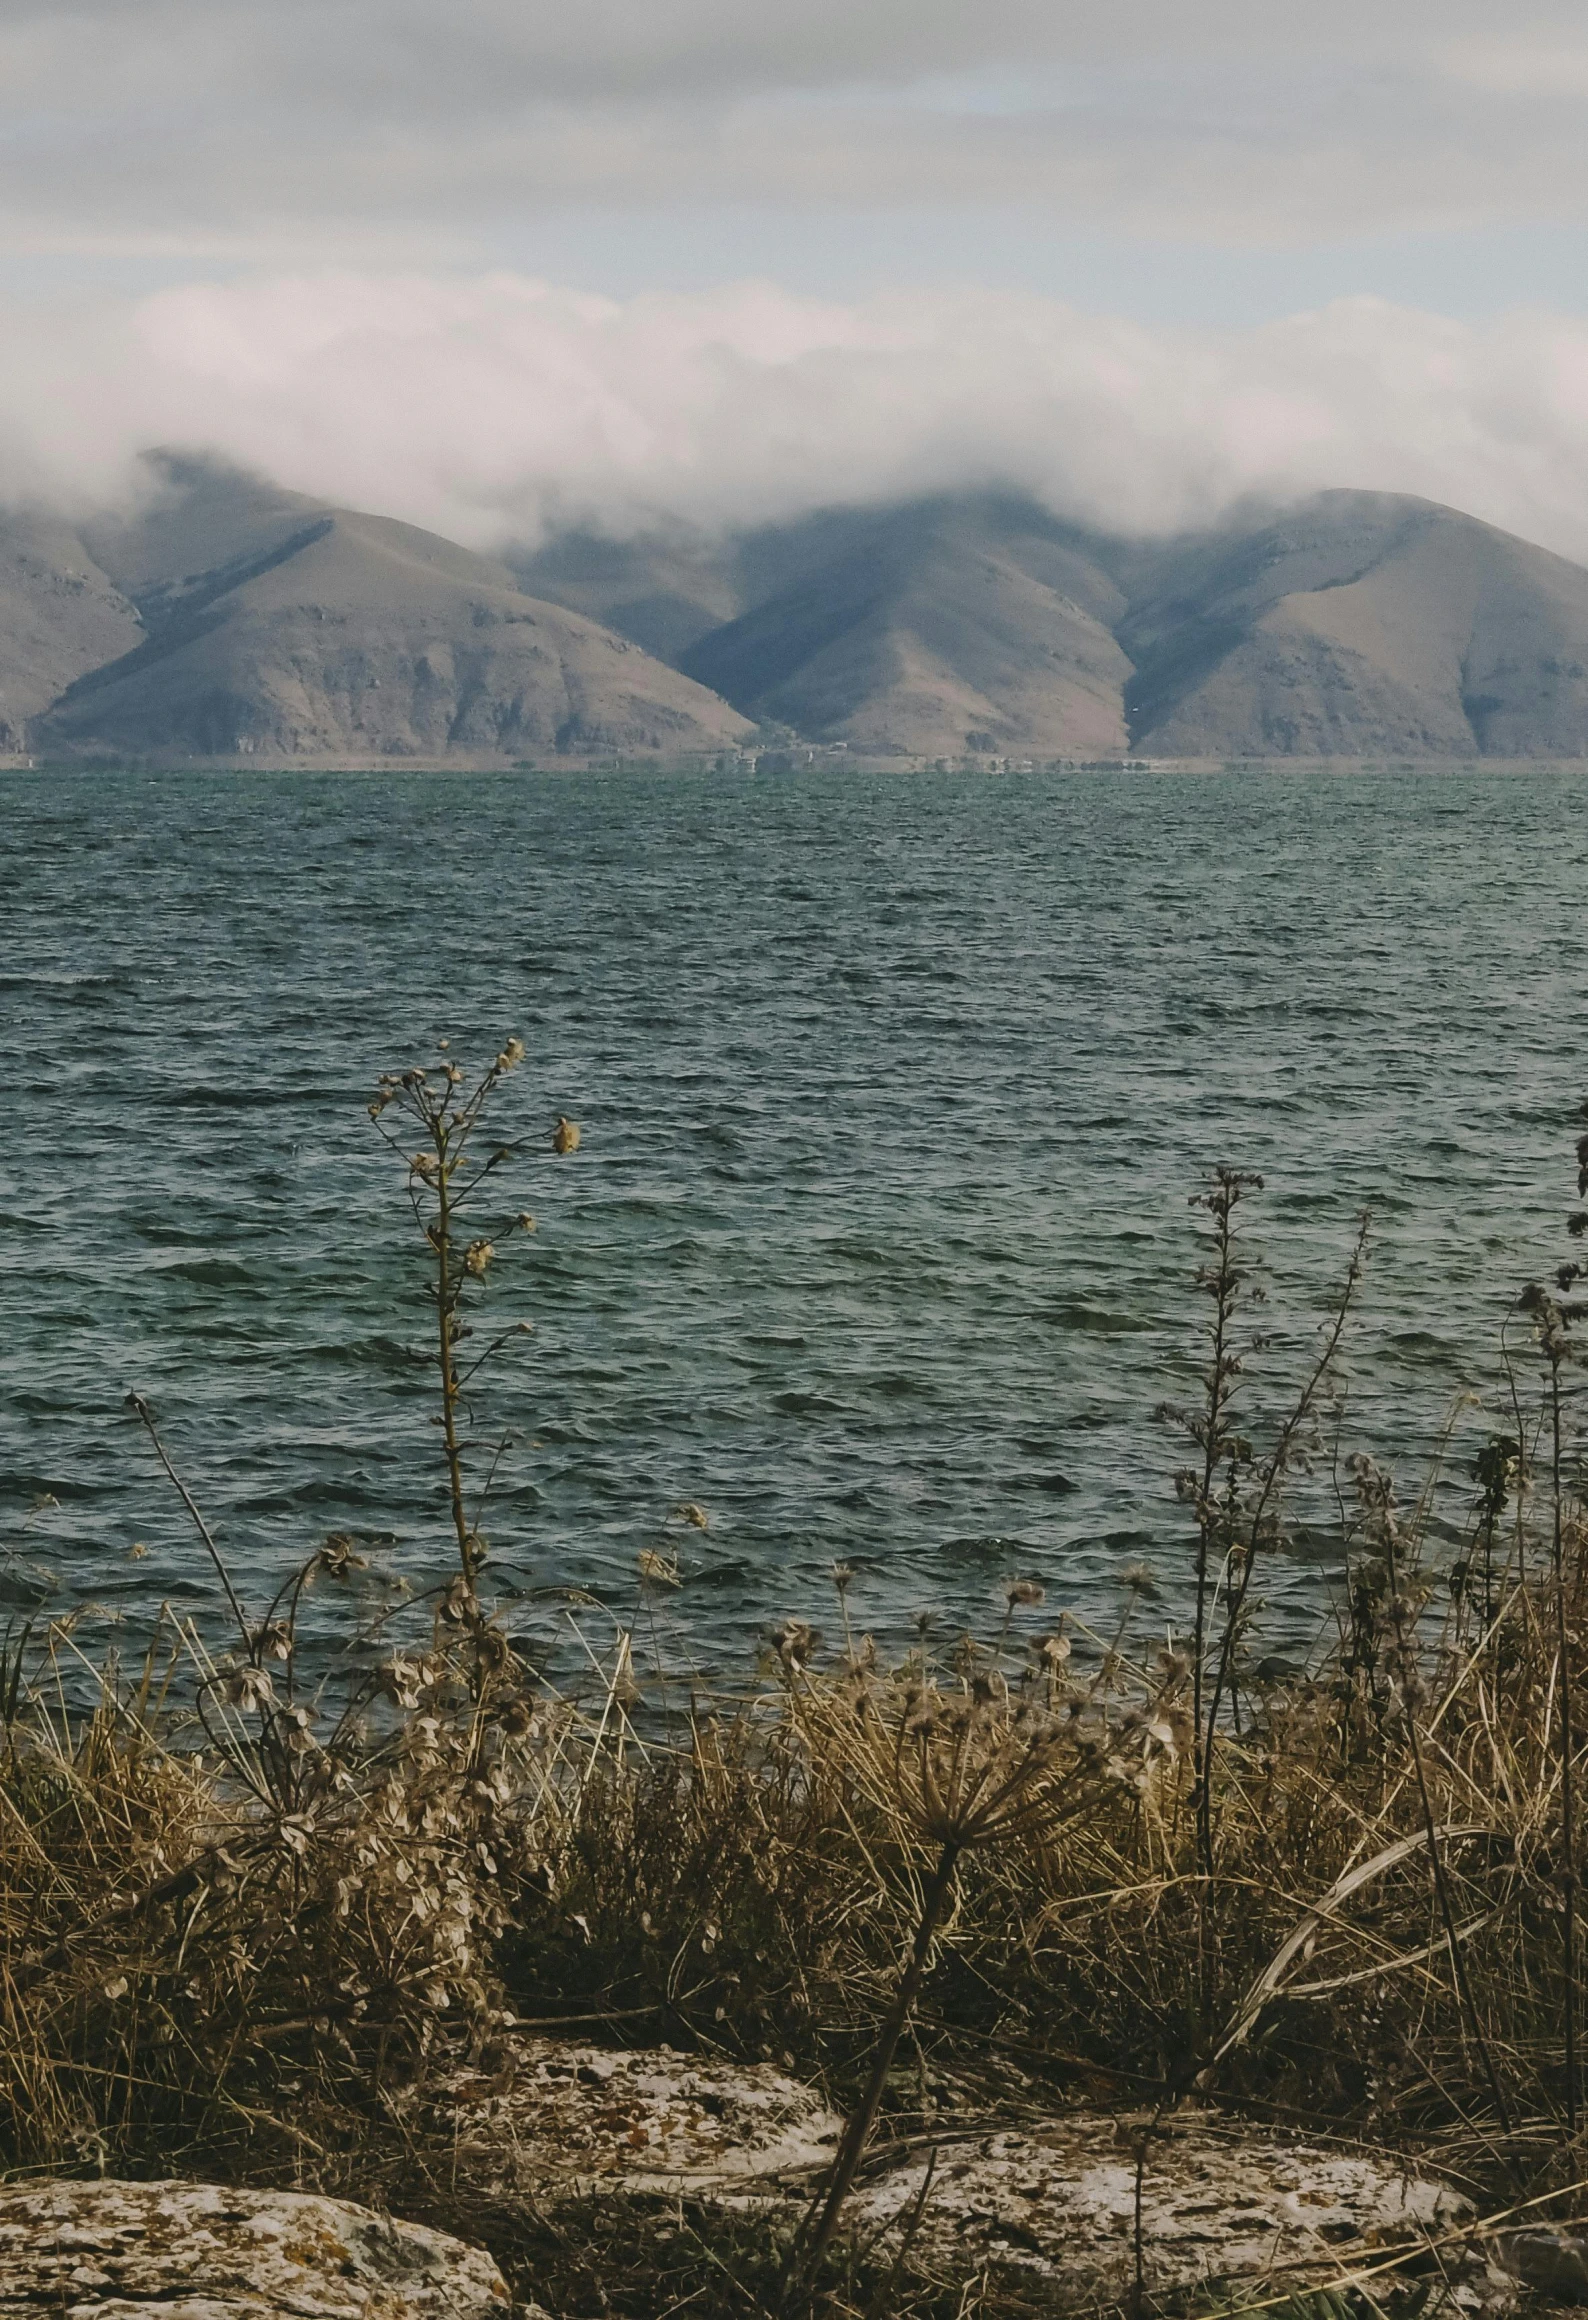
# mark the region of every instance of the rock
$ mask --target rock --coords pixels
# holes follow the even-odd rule
[[[636,2229],[648,2198],[688,2198],[698,2209],[798,2211],[832,2158],[843,2124],[811,2089],[773,2068],[657,2049],[626,2053],[525,2038],[500,2072],[453,2080],[432,2115],[473,2190],[543,2209],[589,2198],[637,2198]],[[1471,2208],[1448,2184],[1407,2169],[1393,2154],[1319,2144],[1200,2108],[1167,2117],[1149,2140],[1142,2195],[1143,2281],[1156,2294],[1260,2276],[1299,2287],[1338,2281],[1355,2267],[1459,2230]],[[1079,2109],[1019,2129],[969,2136],[947,2127],[934,2152],[874,2150],[847,2209],[848,2226],[887,2254],[932,2173],[913,2243],[913,2259],[953,2280],[987,2269],[1014,2274],[1056,2310],[1128,2298],[1134,2279],[1135,2151],[1130,2122]],[[1462,2310],[1506,2301],[1487,2290],[1465,2297]]]
[[[1588,2235],[1557,2228],[1540,2228],[1504,2234],[1497,2249],[1505,2269],[1526,2286],[1553,2303],[1588,2306]]]
[[[1202,2111],[1167,2118],[1149,2142],[1142,2184],[1143,2285],[1154,2294],[1259,2274],[1303,2286],[1337,2280],[1356,2263],[1449,2231],[1470,2213],[1469,2204],[1444,2183],[1404,2171],[1392,2155],[1319,2146]],[[983,2266],[1041,2278],[1053,2303],[1118,2302],[1133,2286],[1136,2161],[1130,2132],[1105,2115],[1076,2111],[1032,2128],[939,2145],[934,2158],[917,2151],[856,2191],[849,2220],[865,2234],[900,2222],[913,2212],[930,2164],[932,2175],[914,2244],[915,2258],[963,2277]]]
[[[489,2255],[445,2234],[387,2219],[350,2203],[315,2195],[224,2188],[183,2182],[49,2181],[0,2190],[0,2309],[13,2320],[214,2320],[506,2320],[509,2292]]]
[[[529,2038],[517,2042],[510,2069],[491,2077],[458,2078],[446,2089],[438,2115],[473,2183],[505,2192],[528,2191],[541,2198],[658,2191],[705,2197],[770,2188],[781,2178],[806,2176],[830,2162],[842,2124],[814,2091],[766,2064],[744,2064],[659,2049],[626,2053]]]

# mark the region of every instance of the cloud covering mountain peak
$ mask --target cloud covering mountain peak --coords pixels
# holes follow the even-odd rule
[[[819,300],[760,282],[612,300],[500,271],[480,275],[326,272],[183,284],[138,300],[108,299],[0,316],[12,352],[0,390],[0,492],[80,508],[136,493],[141,452],[171,444],[262,470],[283,485],[427,526],[485,549],[532,540],[565,523],[629,533],[668,520],[710,527],[783,519],[826,504],[876,502],[944,489],[1016,487],[1065,517],[1150,533],[1207,523],[1249,498],[1281,499],[1332,486],[1425,493],[1567,554],[1588,559],[1588,320],[1536,312],[1477,324],[1359,298],[1244,331],[1185,331],[1088,314],[1031,293],[940,289]]]

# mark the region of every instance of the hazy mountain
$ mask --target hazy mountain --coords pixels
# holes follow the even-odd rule
[[[834,524],[820,561],[810,554],[822,527],[806,527],[794,550],[795,577],[681,654],[680,667],[757,718],[773,718],[819,740],[842,739],[865,752],[1049,751],[1060,734],[1064,751],[1084,755],[1118,753],[1126,743],[1122,696],[1131,668],[1111,628],[1127,609],[1117,585],[1049,519],[1016,503],[932,503]]]
[[[171,460],[153,500],[133,517],[85,526],[81,542],[123,624],[97,656],[84,653],[29,725],[29,746],[49,758],[114,755],[169,760],[265,759],[330,764],[402,761],[485,765],[546,756],[648,751],[668,756],[733,745],[749,731],[746,719],[689,678],[568,608],[527,597],[505,567],[405,524],[334,508],[237,476]]]
[[[560,594],[576,570],[576,601],[609,623],[672,653],[680,667],[758,720],[775,720],[814,740],[841,740],[868,754],[961,754],[968,750],[1116,755],[1127,745],[1122,692],[1131,668],[1111,630],[1127,609],[1124,596],[1081,537],[1026,501],[987,499],[929,501],[881,511],[842,511],[740,536],[716,547],[677,539],[637,543],[630,562],[611,543],[566,540],[519,567],[526,584]],[[731,606],[732,616],[707,626],[709,608]]]
[[[813,738],[926,755],[989,751],[1092,758],[1131,750],[1160,757],[1375,756],[1448,758],[1588,755],[1588,571],[1449,509],[1412,498],[1340,491],[1187,538],[1134,542],[1065,526],[1019,498],[987,496],[825,516],[716,543],[672,537],[625,546],[570,537],[519,566],[526,585],[559,593],[559,569],[579,568],[582,607],[622,629],[639,606],[645,633],[687,671],[757,718],[774,718]]]
[[[562,534],[536,555],[511,560],[517,578],[529,593],[562,603],[621,633],[664,660],[675,660],[705,635],[735,618],[748,599],[743,542],[690,533],[680,528],[639,540],[618,542],[578,531]]]

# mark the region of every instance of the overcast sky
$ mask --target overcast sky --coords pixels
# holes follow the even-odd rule
[[[487,536],[561,508],[627,523],[652,510],[716,517],[999,470],[1057,499],[1130,500],[1129,521],[1171,520],[1244,489],[1338,480],[1434,489],[1588,555],[1588,60],[1588,9],[1511,0],[929,0],[0,0],[0,317],[13,355],[0,396],[0,482],[101,490],[144,430],[208,441],[304,484]]]

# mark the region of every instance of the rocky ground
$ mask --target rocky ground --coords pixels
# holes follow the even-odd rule
[[[954,2130],[874,2153],[852,2202],[851,2225],[884,2256],[907,2237],[911,2261],[940,2281],[1006,2279],[1022,2287],[1025,2309],[1072,2313],[1129,2307],[1140,2288],[1158,2309],[1244,2310],[1322,2288],[1351,2291],[1362,2307],[1493,2314],[1529,2298],[1588,2304],[1588,2244],[1554,2228],[1487,2235],[1457,2189],[1384,2153],[1293,2135],[1191,2107],[1159,2121],[1076,2110],[994,2133]],[[0,2313],[22,2320],[266,2320],[491,2320],[508,2309],[509,2291],[492,2257],[460,2239],[321,2196],[190,2184],[50,2181],[0,2191]],[[446,2134],[476,2210],[567,2216],[591,2202],[631,2209],[634,2244],[683,2217],[761,2218],[786,2230],[829,2162],[841,2124],[811,2090],[768,2066],[742,2066],[661,2049],[626,2054],[535,2038],[495,2073],[459,2076],[443,2092],[426,2124]],[[520,2282],[519,2312],[545,2315]]]

